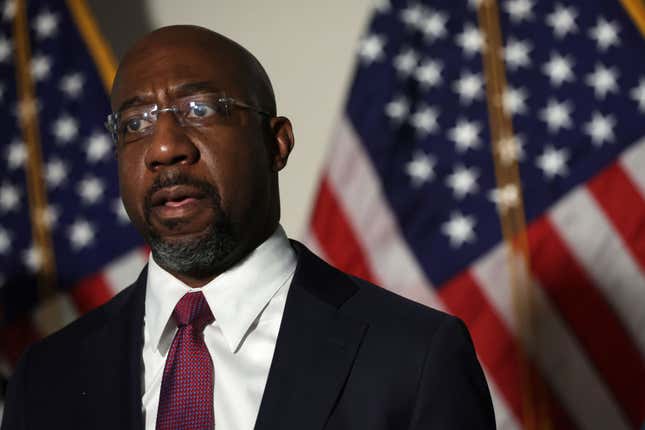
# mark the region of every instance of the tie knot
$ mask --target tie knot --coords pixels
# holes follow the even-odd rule
[[[173,314],[175,320],[179,327],[190,325],[197,331],[202,331],[204,327],[215,320],[202,292],[198,292],[185,294],[176,305]]]

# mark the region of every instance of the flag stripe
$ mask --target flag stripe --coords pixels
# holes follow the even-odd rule
[[[467,271],[459,275],[448,282],[440,289],[440,295],[449,310],[466,322],[471,333],[480,358],[496,382],[516,417],[523,418],[522,401],[522,384],[526,382],[522,371],[521,354],[516,341],[480,288],[471,273]],[[556,428],[576,429],[571,420],[561,408],[551,393],[547,392],[545,400],[552,414],[551,418]],[[532,362],[527,360],[528,372],[538,378],[538,373]]]
[[[107,302],[114,294],[102,273],[101,272],[85,278],[78,283],[70,290],[70,294],[79,312],[83,314],[96,307]]]
[[[349,120],[343,118],[340,122],[334,142],[333,159],[328,163],[329,169],[328,179],[335,191],[340,205],[357,235],[354,239],[361,245],[365,258],[382,286],[407,298],[438,309],[444,308],[435,294],[435,289],[402,237],[397,221],[383,195],[378,177]]]
[[[112,291],[112,294],[116,294],[131,284],[136,281],[136,277],[147,263],[148,255],[148,251],[147,247],[141,247],[133,250],[127,253],[108,264],[103,271],[104,278],[107,284]]]
[[[622,164],[621,165],[629,175],[639,190],[641,196],[645,196],[645,169],[642,167],[645,166],[645,138],[642,138],[624,152],[618,161]]]
[[[561,405],[581,429],[601,428],[624,429],[629,428],[616,403],[583,351],[575,337],[539,286],[532,281],[531,297],[537,318],[533,322],[534,326],[531,331],[527,349],[533,360],[541,371],[544,379],[552,388]],[[496,313],[500,316],[506,327],[518,336],[517,318],[511,311],[514,307],[506,253],[504,245],[500,245],[476,262],[473,268],[473,276]],[[565,426],[553,428],[569,428]]]
[[[641,354],[645,353],[645,281],[645,277],[619,237],[612,225],[587,190],[583,187],[573,192],[554,207],[550,214],[550,218],[557,233],[564,241],[572,253],[619,316],[640,350]]]
[[[541,218],[530,225],[528,233],[531,250],[531,270],[576,335],[592,361],[619,402],[633,425],[640,425],[645,417],[641,398],[633,384],[634,380],[645,381],[645,368],[641,357],[615,313],[592,283],[559,237],[548,219]],[[620,357],[620,366],[616,365],[616,357]]]
[[[522,427],[518,418],[513,413],[504,399],[494,379],[490,374],[486,367],[482,364],[485,375],[491,396],[495,415],[496,427],[499,430],[520,430]]]
[[[613,225],[623,239],[629,249],[644,270],[645,266],[645,229],[643,229],[643,220],[645,220],[645,201],[633,182],[618,164],[613,164],[600,175],[591,180],[587,185],[589,190],[600,206],[611,220]]]
[[[341,269],[368,280],[374,281],[374,277],[368,264],[365,260],[360,246],[355,239],[354,233],[336,199],[326,179],[322,180],[320,185],[316,202],[312,225],[316,235],[319,239],[327,255],[331,256],[332,262]]]

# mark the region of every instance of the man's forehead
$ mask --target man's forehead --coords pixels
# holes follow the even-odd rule
[[[275,112],[275,99],[270,81],[264,69],[254,56],[240,45],[224,36],[202,27],[181,25],[162,28],[146,35],[127,52],[120,64],[113,86],[111,99],[113,110],[125,99],[135,96],[137,92],[156,91],[180,83],[208,81],[234,96],[246,97],[247,101],[262,105],[270,112]]]
[[[126,58],[120,68],[113,89],[112,95],[113,103],[119,103],[123,98],[160,92],[171,94],[177,93],[181,94],[216,90],[220,91],[240,93],[249,85],[243,65],[233,57],[224,52],[205,50],[198,46],[182,46],[173,44],[171,45],[160,45],[158,49],[150,50],[133,51],[133,55]]]

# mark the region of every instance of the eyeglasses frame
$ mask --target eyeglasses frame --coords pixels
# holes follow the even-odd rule
[[[227,114],[231,106],[249,110],[270,118],[274,116],[261,108],[246,103],[225,95],[216,95],[220,97],[215,100],[219,103],[225,103],[227,110]],[[113,112],[108,115],[104,124],[105,127],[110,134],[114,144],[118,144],[119,138],[118,122],[121,111]],[[165,108],[158,108],[158,104],[155,103],[147,106],[153,106],[153,109],[145,113],[144,118],[151,116],[157,117],[159,113],[168,112],[178,113],[180,111],[177,105],[173,105]],[[209,94],[199,94],[202,95],[211,95]],[[190,96],[185,97],[189,98]]]

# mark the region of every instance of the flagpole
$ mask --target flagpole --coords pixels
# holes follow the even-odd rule
[[[478,21],[485,43],[482,51],[491,139],[491,144],[496,180],[496,201],[507,254],[507,267],[509,268],[511,293],[520,346],[521,385],[524,428],[532,430],[544,430],[552,428],[545,398],[545,387],[538,382],[529,363],[528,352],[535,345],[536,337],[534,322],[534,304],[530,271],[530,258],[520,176],[517,156],[519,152],[512,125],[512,119],[504,104],[504,95],[507,87],[502,53],[503,49],[498,5],[496,0],[480,0],[478,8]]]
[[[645,38],[645,3],[641,0],[620,0],[620,2],[628,13],[630,17]]]
[[[85,0],[67,0],[66,2],[78,29],[81,34],[96,65],[107,93],[110,93],[117,66],[117,61],[109,45],[100,32],[95,19],[87,5]]]
[[[47,196],[43,179],[42,156],[38,118],[38,105],[30,65],[31,59],[29,33],[26,5],[25,0],[17,0],[16,5],[16,11],[14,25],[14,35],[16,58],[16,73],[18,104],[18,116],[23,138],[27,151],[27,159],[25,167],[33,245],[34,258],[38,263],[38,274],[39,296],[44,299],[48,299],[54,295],[57,282],[56,263],[50,228],[47,217]]]

